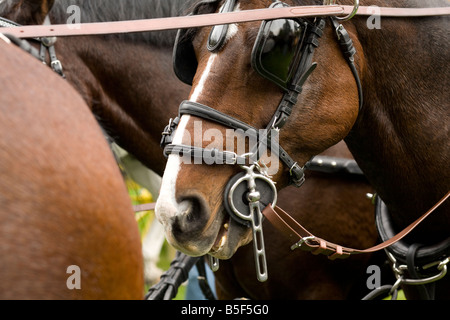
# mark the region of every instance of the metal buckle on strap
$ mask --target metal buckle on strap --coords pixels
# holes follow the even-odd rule
[[[51,47],[52,46],[56,43],[57,39],[57,37],[44,37],[40,38],[41,43],[45,46],[47,47]]]
[[[162,133],[162,137],[160,142],[160,146],[163,148],[172,142],[172,136],[176,129],[178,125],[180,118],[178,117],[174,118],[176,119],[170,118],[169,123],[164,129],[164,130]]]
[[[214,257],[210,255],[208,255],[209,259],[209,265],[212,271],[215,272],[219,270],[220,264],[219,266],[220,261],[219,259]]]
[[[236,165],[238,161],[238,157],[240,157],[234,152],[224,150],[224,151],[220,152],[223,154],[225,160],[225,164],[232,165]],[[212,157],[214,157],[214,154],[211,154]],[[220,151],[216,149],[218,153]]]
[[[339,20],[343,21],[347,21],[354,17],[357,13],[360,5],[359,0],[355,0],[354,5],[354,7],[351,13],[348,15],[344,17],[337,17]],[[324,0],[324,5],[336,5],[337,0]]]
[[[298,188],[302,186],[305,181],[304,168],[300,167],[296,161],[292,166],[289,171],[293,184]]]
[[[301,238],[298,242],[291,246],[291,250],[293,251],[294,250],[301,247],[303,244],[316,239],[317,238],[313,236],[309,236],[307,237]]]
[[[64,76],[63,71],[62,65],[60,61],[61,60],[55,60],[51,61],[51,68],[56,72],[62,76]]]

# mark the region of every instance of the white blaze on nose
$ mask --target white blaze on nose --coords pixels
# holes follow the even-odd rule
[[[160,222],[166,227],[170,225],[169,220],[172,216],[176,215],[179,211],[183,211],[179,206],[176,200],[175,193],[176,182],[181,163],[182,157],[175,155],[169,155],[168,159],[161,184],[161,188],[155,211]],[[191,116],[182,116],[174,135],[173,144],[181,144],[186,126]]]
[[[176,184],[181,165],[182,157],[173,153],[168,158],[161,185],[161,189],[156,208],[156,214],[160,222],[167,227],[170,226],[170,218],[184,212],[187,208],[185,203],[177,203],[176,198]],[[191,101],[195,101],[202,92],[214,61],[217,55],[212,55],[208,61],[207,65],[202,74],[199,81],[194,90],[190,98]],[[172,143],[176,145],[178,144],[182,144],[184,133],[190,117],[189,115],[183,115],[181,118],[175,133],[174,138]]]
[[[179,214],[187,210],[187,203],[177,203],[176,198],[176,186],[177,178],[181,165],[182,157],[173,153],[168,158],[161,185],[161,189],[157,204],[155,211],[159,220],[166,228],[170,226],[170,218]],[[190,101],[195,101],[201,94],[215,59],[217,55],[213,54],[209,59],[207,65],[202,74],[199,81],[190,97]],[[176,145],[178,144],[182,144],[184,133],[190,117],[189,115],[183,115],[181,118],[175,133],[174,138],[172,143]]]
[[[184,212],[188,209],[189,203],[177,203],[176,198],[176,187],[177,177],[180,170],[182,158],[181,156],[175,154],[169,155],[161,185],[161,188],[156,208],[156,214],[160,222],[166,227],[170,227],[170,218]],[[204,90],[209,76],[214,67],[218,54],[211,54],[206,66],[201,75],[200,79],[194,89],[190,97],[190,101],[196,102],[202,94]],[[173,144],[182,144],[184,132],[190,119],[189,115],[183,115],[180,120],[179,124],[174,135]],[[229,25],[226,41],[228,41],[237,33],[238,29],[237,23]],[[237,5],[234,11],[239,11],[239,5]]]
[[[203,72],[189,100],[196,102],[204,90],[205,85],[208,77],[213,67],[215,61],[219,54],[211,54],[206,67]],[[238,30],[238,24],[230,24],[228,27],[225,43],[229,41],[233,36],[237,34]],[[234,12],[240,11],[239,4],[235,8]],[[216,62],[220,64],[220,61]]]
[[[217,54],[212,54],[209,59],[206,67],[203,72],[201,77],[192,94],[190,98],[190,101],[197,101],[199,96],[200,96],[203,91],[205,84],[210,72],[211,72],[212,67],[217,56]]]

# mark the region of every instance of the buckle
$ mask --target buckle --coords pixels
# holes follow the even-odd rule
[[[307,237],[301,238],[298,242],[291,246],[291,250],[293,251],[294,250],[301,247],[304,243],[306,243],[311,240],[315,240],[315,237],[313,236],[309,236]]]
[[[57,73],[63,77],[65,77],[63,72],[63,68],[61,63],[60,60],[55,60],[51,61],[51,68]]]
[[[57,37],[44,37],[40,38],[41,43],[45,46],[47,47],[51,47],[52,46],[56,43],[57,39]]]
[[[163,148],[172,142],[172,136],[175,131],[176,127],[177,128],[180,118],[178,117],[174,118],[176,119],[170,118],[169,123],[165,128],[162,133],[162,137],[160,143],[160,147]]]
[[[305,181],[304,168],[300,167],[296,161],[289,170],[292,182],[297,188],[301,187]]]

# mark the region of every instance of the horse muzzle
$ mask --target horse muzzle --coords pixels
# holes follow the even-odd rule
[[[216,212],[212,213],[210,208],[205,200],[199,195],[192,195],[184,198],[179,202],[174,203],[164,198],[159,197],[156,207],[155,212],[158,219],[163,225],[165,230],[166,238],[171,245],[178,250],[188,255],[195,256],[200,256],[209,254],[219,259],[229,259],[236,251],[239,247],[248,243],[251,241],[251,229],[248,228],[232,220],[226,212],[221,208]]]

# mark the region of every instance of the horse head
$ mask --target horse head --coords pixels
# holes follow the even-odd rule
[[[328,20],[319,18],[285,19],[236,24],[180,32],[174,52],[174,68],[180,79],[193,85],[189,100],[182,103],[176,129],[174,125],[168,133],[173,133],[166,151],[169,155],[156,214],[165,226],[167,238],[178,249],[192,255],[208,254],[221,259],[230,258],[239,247],[250,242],[252,238],[251,229],[231,213],[230,217],[226,194],[230,191],[230,187],[245,175],[236,163],[246,164],[247,175],[250,165],[255,165],[256,181],[272,195],[266,202],[274,201],[270,183],[266,183],[264,178],[271,179],[279,190],[292,182],[300,186],[303,180],[303,167],[309,159],[340,141],[349,133],[357,118],[361,101],[355,75],[361,74],[363,66],[363,55],[358,55],[352,71],[337,38],[337,27]],[[237,11],[299,4],[289,0],[285,3],[269,1],[228,1],[201,1],[194,9],[194,13],[213,11]],[[244,190],[231,205],[241,202],[241,208],[247,205],[252,194]],[[350,25],[347,31],[338,24],[342,37],[351,37],[355,31]],[[361,48],[356,41],[352,47]]]
[[[9,19],[13,21],[23,21],[23,24],[34,24],[39,25],[43,23],[46,17],[53,6],[55,0],[28,0],[20,1],[12,0],[4,1],[5,7],[8,11],[2,11],[4,17],[8,16]]]

